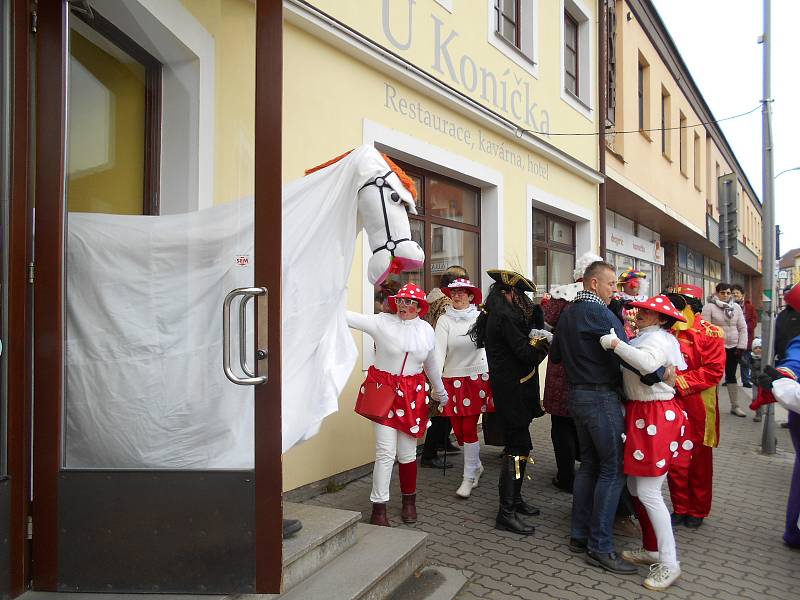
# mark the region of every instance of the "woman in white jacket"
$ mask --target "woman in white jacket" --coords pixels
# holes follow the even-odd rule
[[[416,486],[417,474],[416,453],[417,439],[423,437],[428,426],[428,389],[423,370],[431,383],[433,399],[443,405],[447,403],[447,394],[441,381],[441,368],[434,353],[434,331],[428,323],[420,319],[428,310],[425,291],[410,282],[387,300],[393,312],[368,315],[347,311],[347,320],[350,327],[368,333],[374,340],[376,349],[375,362],[369,369],[364,383],[376,383],[393,387],[395,391],[392,405],[384,417],[362,415],[374,421],[376,444],[376,456],[373,472],[373,485],[370,498],[373,506],[370,522],[375,525],[390,526],[386,512],[393,465],[396,457],[398,461],[402,503],[401,519],[406,523],[416,523]],[[363,384],[359,392],[359,401],[366,391]]]
[[[469,498],[472,488],[477,487],[483,468],[480,459],[480,446],[477,433],[477,423],[481,413],[494,412],[494,408],[485,349],[477,347],[467,333],[475,322],[480,312],[476,307],[481,301],[481,290],[465,278],[458,278],[440,291],[452,299],[452,303],[438,319],[435,331],[435,351],[437,364],[443,365],[442,379],[450,400],[441,412],[450,418],[458,443],[464,447],[464,459],[463,480],[456,493],[460,498]]]
[[[643,583],[646,588],[657,590],[665,590],[681,575],[669,513],[660,490],[673,461],[688,460],[693,445],[685,431],[689,421],[674,399],[674,389],[663,382],[650,386],[642,383],[639,376],[657,371],[660,367],[687,369],[678,341],[669,331],[676,320],[685,322],[686,318],[678,311],[666,296],[657,296],[643,301],[630,303],[637,308],[636,321],[639,334],[629,343],[622,342],[613,331],[600,339],[601,345],[616,354],[623,364],[623,385],[627,401],[625,408],[626,425],[624,459],[624,471],[628,477],[627,483],[642,530],[643,546],[640,550],[623,552],[623,558],[635,563],[651,565],[649,574]]]

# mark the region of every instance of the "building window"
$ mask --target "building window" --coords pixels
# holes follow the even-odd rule
[[[97,212],[119,214],[155,215],[160,213],[160,193],[162,64],[139,44],[95,10],[91,19],[81,12],[73,10],[70,20],[69,54],[70,82],[68,93],[69,142],[67,172],[67,208],[73,212]]]
[[[700,136],[695,132],[693,137],[694,165],[694,185],[699,191],[701,188],[701,149]]]
[[[616,18],[616,2],[613,0],[607,2],[607,21],[608,37],[607,41],[608,65],[607,114],[607,120],[606,125],[612,129],[616,121],[616,77],[617,73],[616,48],[616,31],[617,27]]]
[[[649,107],[649,64],[640,52],[638,63],[637,89],[638,103],[638,128],[649,140],[650,138],[648,131],[650,126]]]
[[[578,71],[579,57],[578,34],[578,23],[569,13],[565,11],[564,16],[564,68],[565,90],[579,98],[579,86]]]
[[[497,28],[496,32],[508,42],[517,48],[521,48],[521,29],[520,22],[521,0],[495,0],[495,7]]]
[[[688,139],[687,120],[684,114],[679,111],[679,125],[680,129],[679,134],[679,156],[680,170],[683,175],[688,177],[687,170],[687,147]]]
[[[533,75],[538,76],[536,68],[537,58],[536,44],[538,21],[538,0],[489,0],[490,19],[489,30],[489,43],[499,50],[510,59]]]
[[[473,281],[480,281],[480,189],[393,159],[402,167],[413,181],[418,191],[417,204],[418,215],[409,215],[412,237],[425,250],[426,260],[422,269],[401,274],[403,282],[412,281],[428,290],[439,286],[439,278],[450,265],[459,265],[465,268]]]
[[[662,154],[666,159],[671,159],[671,96],[662,86],[661,101],[661,148]]]
[[[540,294],[546,291],[550,292],[554,287],[573,282],[573,273],[575,266],[575,226],[574,222],[534,209],[532,217],[533,221],[533,277]]]

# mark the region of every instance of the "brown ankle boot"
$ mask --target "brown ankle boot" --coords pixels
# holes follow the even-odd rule
[[[411,494],[402,494],[402,504],[401,517],[403,522],[409,524],[417,522],[417,516],[415,500],[416,500],[416,493]]]
[[[372,512],[370,522],[373,525],[388,527],[391,527],[387,517],[386,507],[386,503],[372,503]]]

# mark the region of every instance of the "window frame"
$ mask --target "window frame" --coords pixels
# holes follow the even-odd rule
[[[521,44],[521,0],[513,0],[514,12],[514,20],[508,18],[503,10],[506,0],[494,0],[495,19],[495,33],[518,50],[522,51]],[[509,22],[514,30],[514,41],[510,40],[503,32],[503,27],[500,25],[504,22]]]
[[[464,231],[476,235],[476,260],[478,272],[473,273],[470,269],[467,269],[472,281],[480,281],[481,257],[481,189],[477,187],[425,168],[409,164],[390,155],[391,159],[409,175],[420,179],[423,190],[419,190],[424,202],[423,210],[417,215],[408,214],[409,222],[421,222],[423,226],[423,239],[426,258],[423,267],[423,281],[418,283],[424,289],[428,291],[438,286],[438,281],[435,282],[431,267],[430,255],[433,251],[434,236],[433,231],[433,225]],[[475,193],[477,198],[476,225],[431,215],[429,211],[429,205],[431,179],[440,180]]]
[[[145,113],[142,215],[160,215],[161,134],[162,114],[162,77],[163,65],[159,60],[95,9],[90,14],[74,8],[70,12],[70,16],[79,20],[130,57],[140,63],[145,69]]]
[[[533,232],[538,218],[545,221],[545,241],[537,240],[534,233],[531,238],[533,257],[533,273],[534,281],[537,287],[537,296],[541,296],[545,292],[549,293],[551,288],[551,265],[550,256],[551,250],[572,255],[572,269],[575,269],[577,234],[577,223],[569,219],[534,207],[532,213]],[[550,240],[551,222],[557,222],[569,226],[572,233],[570,245]],[[543,252],[545,257],[546,271],[546,282],[536,281],[536,258],[537,252]]]
[[[688,179],[688,135],[687,118],[683,112],[679,110],[679,165],[681,174]]]
[[[642,53],[639,51],[637,65],[637,97],[638,119],[637,123],[640,134],[644,136],[649,141],[653,141],[649,131],[651,123],[650,112],[650,65]]]
[[[563,14],[564,20],[564,70],[565,90],[580,100],[580,73],[579,69],[580,59],[579,22],[565,9]],[[567,33],[569,27],[574,31],[574,47],[569,46]],[[570,74],[568,62],[568,51],[572,52],[574,56],[573,64],[574,72]],[[569,76],[574,80],[574,89],[570,89],[567,83]]]
[[[539,0],[517,0],[518,12],[518,44],[509,40],[498,31],[499,0],[486,0],[487,18],[487,40],[489,44],[531,76],[538,79],[539,75],[539,54],[538,50],[539,34]]]
[[[671,113],[671,95],[662,85],[661,94],[661,144],[662,156],[671,162],[671,144],[672,136]]]

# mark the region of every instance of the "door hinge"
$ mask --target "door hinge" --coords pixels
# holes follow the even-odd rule
[[[32,262],[30,262],[27,267],[28,271],[28,281],[29,285],[34,283],[35,275],[35,264]]]
[[[28,516],[27,521],[27,540],[31,540],[33,536],[33,521],[32,516]]]
[[[38,11],[34,9],[31,13],[31,33],[36,34],[38,30]]]

